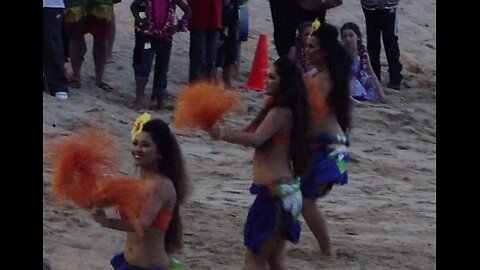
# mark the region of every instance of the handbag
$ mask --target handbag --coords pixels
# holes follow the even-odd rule
[[[300,7],[306,10],[315,11],[320,11],[330,9],[341,5],[343,1],[341,0],[297,0],[298,3]]]

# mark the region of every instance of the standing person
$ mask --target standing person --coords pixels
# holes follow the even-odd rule
[[[62,40],[62,29],[64,9],[64,4],[63,0],[43,0],[43,67],[44,89],[59,100],[68,100],[68,82],[66,77],[64,64],[65,60],[64,51]]]
[[[313,165],[301,179],[301,189],[303,197],[303,217],[319,244],[322,255],[331,256],[332,250],[327,225],[325,218],[316,205],[316,200],[327,195],[335,184],[346,184],[348,179],[347,172],[347,167],[349,159],[347,134],[350,128],[351,118],[351,100],[349,87],[352,59],[339,43],[338,38],[338,31],[335,26],[328,24],[322,24],[312,35],[308,40],[307,59],[312,70],[305,74],[306,80],[312,80],[318,87],[326,99],[327,108],[326,115],[320,120],[313,121],[314,147]]]
[[[341,34],[342,45],[353,59],[352,69],[353,75],[350,84],[351,97],[361,101],[369,101],[373,102],[378,101],[385,102],[385,95],[381,85],[372,69],[368,54],[362,40],[362,35],[359,26],[352,22],[348,22],[343,25],[340,30]]]
[[[222,12],[222,30],[220,33],[220,44],[217,50],[216,63],[216,67],[222,67],[222,76],[225,88],[229,89],[233,89],[232,80],[236,65],[238,65],[238,61],[240,50],[240,45],[241,43],[239,35],[239,7],[242,1],[243,0],[230,0],[224,4]]]
[[[69,62],[68,58],[69,56],[69,40],[68,33],[66,29],[66,25],[65,18],[63,15],[62,26],[62,31],[61,29],[62,37],[62,41],[64,53],[65,60],[65,64]],[[67,77],[68,79],[68,76]]]
[[[140,223],[144,230],[143,236],[138,235],[132,225],[126,219],[108,218],[104,210],[100,208],[94,209],[93,214],[94,220],[104,227],[120,231],[126,232],[126,240],[125,251],[111,258],[111,264],[115,270],[135,269],[168,270],[173,260],[168,256],[182,249],[182,225],[180,213],[180,207],[186,200],[189,188],[189,183],[185,170],[181,150],[173,134],[166,123],[159,119],[154,119],[145,123],[141,131],[135,138],[133,142],[132,154],[135,164],[140,170],[141,178],[153,184],[153,190],[141,212],[139,218]]]
[[[110,30],[107,34],[106,39],[107,37],[107,48],[106,59],[106,63],[113,63],[113,47],[115,39],[116,33],[116,20],[114,7],[113,6],[112,14],[112,18],[110,22]],[[113,4],[117,4],[121,2],[121,0],[113,0],[112,2]]]
[[[133,66],[136,84],[136,97],[134,103],[135,109],[140,109],[144,107],[144,93],[152,67],[153,59],[155,58],[154,76],[151,100],[156,102],[156,108],[161,110],[167,91],[169,64],[172,46],[173,36],[176,32],[182,31],[186,31],[187,22],[191,15],[191,11],[188,5],[182,0],[134,0],[131,5],[131,12],[135,19],[135,45],[133,55]],[[184,16],[176,22],[175,11],[177,5],[184,12]]]
[[[307,72],[308,68],[306,56],[307,41],[313,30],[312,22],[308,21],[300,24],[297,28],[297,37],[295,42],[295,46],[291,47],[289,53],[289,58],[293,60],[302,68],[303,72]]]
[[[95,85],[103,90],[107,92],[113,91],[113,88],[103,80],[107,54],[107,45],[106,36],[110,29],[110,24],[112,17],[113,7],[112,0],[65,0],[66,9],[65,10],[65,17],[67,30],[70,41],[69,56],[72,68],[72,75],[69,84],[72,88],[81,88],[81,67],[85,57],[87,50],[85,39],[85,34],[90,33],[93,37],[93,55],[95,71]]]
[[[373,70],[380,82],[381,80],[381,67],[380,62],[381,42],[380,37],[382,37],[388,64],[389,82],[387,86],[396,90],[400,90],[402,78],[401,72],[403,67],[400,61],[400,51],[398,43],[398,16],[397,16],[399,0],[361,0],[362,8],[365,16],[367,37],[367,48]]]
[[[277,53],[280,57],[288,54],[291,47],[295,45],[296,31],[297,26],[303,22],[318,19],[322,24],[325,23],[326,10],[318,11],[312,11],[306,10],[300,7],[296,0],[269,0],[274,31],[274,41]]]
[[[223,0],[204,0],[200,1],[196,0],[188,0],[188,4],[192,11],[192,15],[188,25],[190,33],[189,62],[189,83],[202,79],[207,79],[211,81],[215,81],[215,71],[216,67],[215,63],[217,46],[219,38],[219,31],[222,27],[222,14]]]
[[[256,198],[248,213],[244,229],[244,243],[246,247],[245,260],[246,269],[267,269],[267,263],[274,269],[285,269],[283,262],[286,240],[296,243],[299,239],[301,227],[297,218],[301,211],[302,198],[300,194],[298,177],[304,173],[308,165],[310,150],[308,143],[310,126],[310,109],[301,70],[295,63],[286,57],[275,61],[266,92],[272,99],[245,130],[236,130],[215,126],[208,132],[214,140],[221,140],[241,145],[255,148],[253,159],[253,183],[250,188],[250,194],[256,194]]]

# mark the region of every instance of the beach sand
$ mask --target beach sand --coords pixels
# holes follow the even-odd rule
[[[399,91],[386,89],[388,104],[359,104],[354,106],[350,148],[352,157],[348,185],[334,187],[329,196],[318,201],[318,205],[327,217],[335,256],[328,259],[320,257],[318,244],[301,217],[302,231],[299,244],[287,243],[286,260],[287,269],[436,269],[436,0],[417,1],[405,0],[400,2],[399,25],[399,39],[404,79],[403,89]],[[194,190],[192,195],[182,210],[185,248],[176,257],[189,269],[243,269],[243,226],[249,206],[255,198],[248,193],[252,172],[251,161],[253,149],[222,142],[212,142],[204,132],[188,132],[175,130],[181,145]],[[129,152],[131,126],[140,113],[129,108],[135,94],[132,60],[134,42],[133,19],[129,10],[130,1],[124,1],[115,6],[117,21],[117,37],[114,48],[114,62],[106,66],[106,78],[115,88],[114,92],[107,94],[94,86],[90,35],[87,39],[89,50],[84,63],[81,89],[71,89],[71,98],[65,102],[59,102],[45,92],[43,99],[43,134],[45,143],[67,135],[76,128],[88,124],[95,124],[117,139],[120,174],[132,174],[134,170]],[[124,233],[102,228],[93,221],[88,211],[54,202],[51,195],[51,167],[48,151],[44,151],[43,241],[44,256],[54,270],[110,269],[109,260],[114,254],[123,251]],[[234,84],[246,82],[254,56],[259,34],[267,34],[268,40],[270,64],[277,57],[273,44],[273,30],[268,1],[250,1],[250,37],[242,46],[240,73]],[[189,33],[179,33],[174,37],[169,76],[169,87],[173,93],[182,90],[188,79]],[[222,122],[229,127],[245,126],[263,106],[264,95],[256,92],[241,91],[242,105],[239,111],[226,116]],[[327,21],[339,27],[347,21],[356,22],[365,34],[364,16],[358,1],[344,1],[343,5],[328,11]],[[172,110],[152,111],[153,116],[172,122]],[[382,51],[382,78],[388,78],[385,55]],[[151,80],[145,94],[150,95]]]

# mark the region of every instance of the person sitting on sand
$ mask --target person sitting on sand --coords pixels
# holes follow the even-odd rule
[[[290,48],[289,55],[290,58],[298,63],[305,73],[308,69],[305,50],[306,51],[307,40],[313,31],[312,22],[307,21],[300,24],[297,28],[297,36],[296,41],[294,46]]]
[[[150,181],[153,185],[153,190],[139,217],[140,223],[144,230],[143,236],[138,235],[131,223],[124,219],[121,212],[122,219],[108,218],[103,209],[98,208],[93,210],[93,216],[96,222],[107,228],[127,232],[125,251],[111,258],[111,264],[114,269],[139,269],[164,270],[171,269],[172,259],[168,255],[180,250],[182,246],[182,225],[180,213],[180,206],[185,202],[189,189],[189,183],[185,170],[181,150],[174,136],[166,123],[159,119],[154,119],[145,123],[139,134],[135,136],[131,153],[134,159],[135,165],[139,167],[141,176],[144,181]]]
[[[350,126],[351,118],[351,100],[349,86],[352,59],[339,43],[338,38],[338,31],[335,26],[328,24],[322,24],[318,29],[313,31],[307,42],[307,61],[312,70],[305,74],[306,80],[312,80],[318,87],[326,99],[327,108],[326,115],[321,119],[313,122],[314,145],[313,165],[301,179],[301,189],[303,197],[303,216],[308,226],[317,240],[323,255],[330,256],[332,249],[325,219],[321,212],[317,209],[316,200],[327,195],[332,188],[333,184],[346,184],[348,179],[346,171],[349,159],[347,147],[348,141],[346,134]]]
[[[351,97],[361,101],[369,101],[373,102],[378,101],[385,102],[385,95],[381,85],[373,71],[369,58],[368,53],[362,41],[362,35],[358,26],[355,23],[349,22],[343,25],[340,29],[341,35],[342,45],[353,59],[352,69],[353,75],[350,84]]]
[[[244,243],[246,247],[245,260],[246,269],[267,269],[267,261],[272,269],[284,269],[285,245],[285,239],[295,243],[299,240],[301,227],[297,218],[301,211],[302,203],[298,177],[304,173],[310,156],[310,148],[308,144],[310,125],[310,107],[301,70],[296,63],[284,56],[276,61],[269,80],[266,93],[271,99],[252,122],[245,130],[236,130],[215,126],[208,132],[213,140],[221,140],[241,145],[255,148],[253,159],[253,183],[250,188],[250,193],[255,194],[256,198],[248,213],[244,229]]]

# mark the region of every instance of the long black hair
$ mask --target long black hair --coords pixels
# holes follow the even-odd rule
[[[273,93],[272,101],[265,106],[247,128],[247,130],[258,127],[272,108],[277,107],[286,107],[291,110],[293,117],[293,124],[291,132],[290,158],[292,165],[292,170],[295,176],[302,176],[309,164],[311,153],[309,144],[311,132],[311,120],[309,103],[307,98],[307,94],[303,78],[303,73],[297,64],[285,55],[274,62],[274,67],[279,77],[278,89]],[[269,139],[265,144],[270,143]]]
[[[165,241],[165,248],[168,253],[172,253],[182,248],[182,238],[183,234],[182,229],[182,225],[179,206],[185,202],[190,190],[188,178],[186,174],[183,157],[179,146],[176,139],[165,122],[159,119],[152,119],[144,124],[142,131],[149,133],[156,146],[158,152],[162,158],[158,160],[158,167],[159,171],[170,179],[175,187],[176,195],[176,201],[173,216],[169,226],[166,232]]]
[[[333,86],[327,97],[327,102],[330,108],[336,113],[337,119],[343,131],[346,132],[350,128],[351,122],[351,104],[349,83],[352,75],[351,67],[352,63],[352,58],[341,45],[338,39],[339,33],[336,27],[328,23],[324,23],[315,31],[311,34],[318,39],[318,44],[324,52],[326,64],[330,74],[333,84]]]

